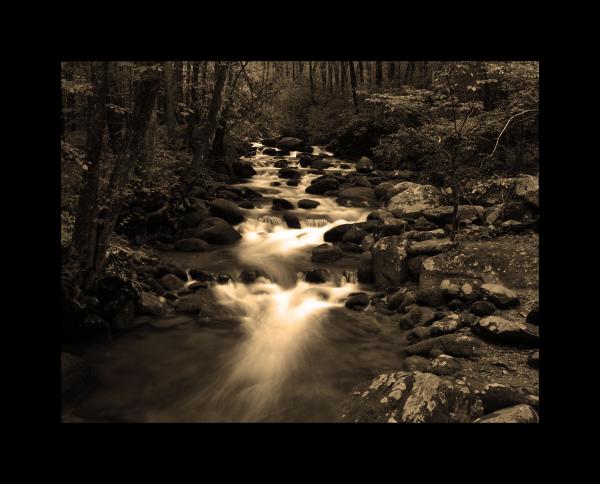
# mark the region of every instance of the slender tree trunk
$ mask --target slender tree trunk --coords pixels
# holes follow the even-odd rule
[[[314,66],[312,61],[308,61],[309,73],[309,79],[310,89],[311,103],[315,105],[315,98],[314,91],[315,91],[314,87],[313,70]]]
[[[193,131],[198,124],[200,119],[199,114],[198,83],[199,75],[199,66],[200,62],[195,61],[192,65],[192,69],[190,83],[190,107],[193,112],[188,117],[188,123],[186,136],[187,138],[187,145],[191,150]]]
[[[122,130],[124,122],[124,114],[119,110],[122,106],[122,99],[120,87],[120,83],[118,77],[118,62],[112,62],[109,71],[109,85],[107,102],[115,107],[111,109],[106,109],[108,133],[109,135],[109,145],[112,152],[117,153],[120,151],[122,142]]]
[[[363,67],[363,63],[362,61],[358,61],[359,80],[359,81],[361,88],[364,87],[364,78]]]
[[[207,117],[206,124],[203,128],[198,130],[194,137],[193,169],[196,174],[200,172],[210,151],[217,127],[218,123],[219,112],[221,108],[223,90],[229,69],[227,64],[220,63],[216,63],[215,68],[215,83]]]
[[[381,88],[383,79],[382,65],[382,61],[376,61],[375,66],[376,87]]]
[[[396,67],[394,61],[390,61],[389,63],[388,61],[388,77],[389,85],[393,87],[395,86],[396,82]]]
[[[163,69],[165,90],[166,110],[167,140],[169,146],[173,147],[176,142],[176,120],[175,116],[176,110],[176,97],[174,81],[173,62],[169,61],[164,63]]]
[[[89,272],[93,267],[93,261],[95,244],[96,222],[98,211],[98,191],[100,167],[100,157],[102,150],[103,133],[106,120],[105,113],[109,79],[109,62],[91,62],[92,95],[88,98],[88,122],[86,144],[86,162],[87,170],[83,171],[73,234],[70,249],[70,261],[76,269],[77,286],[82,285],[87,289]]]
[[[339,63],[335,62],[333,65],[335,79],[336,93],[339,95],[341,92],[341,83],[340,76]]]
[[[109,185],[106,206],[98,232],[94,256],[94,270],[97,274],[104,268],[110,238],[114,232],[115,226],[125,198],[125,190],[136,162],[142,154],[146,132],[152,112],[154,108],[159,86],[159,79],[156,69],[150,69],[142,74],[142,78],[139,80],[132,113],[129,121],[122,151],[116,161]]]
[[[359,107],[357,93],[356,76],[353,61],[348,61],[350,76],[350,78],[352,93],[354,109],[355,114],[359,114]]]
[[[327,65],[328,71],[328,91],[331,95],[333,92],[333,84],[334,86],[333,79],[333,67],[331,61],[328,61]]]
[[[341,91],[344,95],[345,94],[347,90],[347,82],[346,69],[346,65],[345,61],[339,61],[341,76]]]

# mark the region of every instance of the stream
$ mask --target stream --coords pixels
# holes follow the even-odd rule
[[[254,142],[258,155],[249,158],[258,174],[248,181],[235,186],[251,188],[263,194],[252,209],[245,209],[246,220],[235,228],[244,236],[239,243],[198,253],[161,252],[161,260],[231,275],[233,281],[208,288],[238,324],[205,324],[199,321],[161,330],[146,325],[138,327],[106,343],[96,343],[84,349],[82,355],[97,371],[98,383],[93,391],[71,411],[85,421],[156,422],[327,422],[336,420],[340,403],[356,385],[384,371],[401,367],[402,333],[389,317],[376,312],[370,305],[365,311],[354,311],[343,306],[350,293],[362,291],[372,296],[373,288],[355,281],[359,254],[347,253],[335,262],[311,263],[311,249],[323,243],[323,234],[336,225],[365,221],[371,209],[339,206],[332,197],[307,194],[304,190],[317,175],[297,165],[300,153],[291,152],[289,156],[262,155],[263,146]],[[285,211],[272,210],[272,197],[285,198],[295,206],[291,212],[299,218],[302,228],[290,230],[282,217]],[[297,186],[287,186],[274,163],[282,158],[303,174]],[[316,284],[305,282],[302,272],[314,268],[327,268],[333,275],[331,282]],[[353,163],[330,157],[333,166],[324,171],[341,173],[355,171]],[[238,281],[242,269],[260,270],[265,276],[248,285]],[[300,199],[318,200],[319,206],[311,209],[297,208]],[[332,155],[315,146],[312,154]]]

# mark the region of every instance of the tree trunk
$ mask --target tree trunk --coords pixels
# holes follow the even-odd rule
[[[376,83],[376,87],[381,88],[383,79],[382,65],[382,61],[376,61],[375,65]]]
[[[343,94],[345,94],[347,89],[347,85],[346,68],[345,61],[340,61],[339,63],[341,75],[341,89],[340,89]]]
[[[109,82],[110,88],[108,92],[107,102],[115,107],[111,109],[106,109],[108,133],[109,135],[109,145],[114,154],[120,152],[122,141],[122,130],[124,122],[124,115],[119,108],[122,108],[122,99],[119,80],[117,75],[118,69],[118,62],[112,62],[109,71]]]
[[[215,63],[215,83],[213,92],[205,125],[202,129],[197,129],[193,141],[194,146],[193,165],[193,169],[196,174],[200,172],[205,162],[207,156],[211,148],[218,123],[219,112],[221,108],[223,90],[228,71],[229,64]]]
[[[190,107],[193,112],[188,117],[187,136],[187,145],[191,150],[192,144],[192,136],[195,128],[198,124],[200,119],[199,114],[198,84],[199,74],[199,66],[200,62],[193,62],[190,83]]]
[[[356,76],[353,61],[348,61],[350,76],[350,78],[352,93],[354,109],[355,114],[359,114],[359,108],[357,95]]]
[[[173,147],[176,142],[176,120],[175,116],[176,110],[176,99],[174,78],[173,71],[173,62],[168,61],[165,62],[163,67],[165,91],[166,107],[167,140],[169,146]]]
[[[308,61],[309,67],[309,77],[310,91],[311,103],[315,105],[314,87],[313,70],[313,66],[314,68],[312,61]]]
[[[396,69],[395,62],[391,61],[389,62],[388,63],[388,78],[389,84],[390,86],[395,87],[396,81],[395,83],[396,77]]]
[[[92,94],[88,99],[88,122],[86,144],[86,162],[87,170],[83,171],[80,191],[73,234],[70,249],[70,260],[76,270],[77,287],[82,283],[86,287],[89,273],[93,266],[95,239],[94,235],[96,231],[95,225],[98,212],[98,190],[100,167],[100,157],[102,150],[103,135],[106,118],[105,114],[109,77],[109,62],[91,62],[91,70]]]
[[[331,95],[333,92],[333,67],[331,61],[327,61],[328,75],[328,91]]]
[[[358,61],[359,80],[359,81],[361,88],[364,87],[364,80],[363,65],[362,61]]]
[[[159,86],[159,78],[156,69],[149,69],[142,74],[141,79],[137,82],[138,88],[136,92],[133,110],[129,121],[122,151],[116,161],[109,185],[107,194],[106,209],[103,214],[101,225],[98,230],[98,236],[95,248],[94,263],[94,269],[97,274],[104,268],[110,238],[112,235],[125,198],[125,190],[136,162],[142,154],[146,132],[155,103]]]

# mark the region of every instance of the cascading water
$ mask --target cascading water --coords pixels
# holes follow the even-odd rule
[[[298,165],[297,151],[285,156],[263,156],[261,143],[254,143],[258,155],[249,159],[258,173],[247,182],[239,185],[263,193],[263,197],[255,202],[255,208],[245,210],[246,220],[235,228],[244,236],[237,245],[197,254],[163,253],[164,257],[185,265],[227,272],[235,276],[231,282],[210,288],[218,303],[240,322],[236,331],[189,325],[167,334],[145,333],[142,327],[136,333],[138,340],[133,347],[124,345],[127,336],[112,344],[110,359],[91,352],[89,359],[104,358],[102,368],[107,372],[106,387],[100,389],[83,410],[96,417],[109,415],[136,421],[324,421],[333,418],[335,405],[352,386],[384,368],[398,365],[396,328],[380,323],[377,313],[367,311],[359,314],[344,308],[344,301],[353,292],[370,290],[358,284],[356,276],[357,255],[348,255],[339,261],[325,265],[311,263],[311,250],[323,242],[323,234],[336,225],[365,221],[369,209],[339,206],[331,197],[306,194],[305,189],[317,175]],[[279,159],[303,174],[297,186],[287,186],[274,165]],[[333,274],[328,283],[315,284],[304,281],[304,272],[315,267],[328,269]],[[247,285],[235,279],[242,269],[257,270],[262,276]],[[270,202],[274,196],[293,203],[294,210],[275,211]],[[285,212],[298,216],[301,228],[289,228],[284,220]],[[317,207],[307,210],[298,208],[298,201],[307,198],[320,202]],[[344,172],[352,171],[338,167],[342,162],[330,156],[332,166],[324,171]],[[132,391],[131,376],[146,386]],[[332,155],[314,146],[313,154]]]

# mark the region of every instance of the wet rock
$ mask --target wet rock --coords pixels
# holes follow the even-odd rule
[[[539,325],[539,304],[540,303],[536,302],[527,315],[526,320],[526,322],[530,324]]]
[[[299,159],[298,163],[300,167],[306,168],[310,167],[316,160],[311,156],[309,156],[303,155],[305,156],[300,156]]]
[[[245,217],[241,209],[234,203],[228,200],[222,199],[217,199],[210,202],[209,205],[210,211],[213,216],[222,219],[231,224],[235,225],[244,221]]]
[[[356,171],[360,173],[364,173],[366,174],[370,173],[374,170],[375,166],[372,160],[365,156],[362,156],[356,165]]]
[[[254,209],[255,207],[255,206],[253,202],[248,200],[247,200],[240,202],[238,205],[238,207],[246,209]]]
[[[376,289],[384,289],[388,287],[397,287],[408,280],[410,275],[407,262],[406,241],[398,236],[390,236],[379,239],[370,249],[372,260],[372,268]]]
[[[173,274],[167,274],[158,279],[163,288],[168,291],[175,291],[181,289],[184,285],[184,281],[175,275]]]
[[[483,317],[491,315],[496,311],[496,307],[491,303],[487,301],[477,301],[470,305],[469,311],[477,316]]]
[[[357,253],[361,253],[364,251],[363,250],[360,245],[356,244],[347,241],[343,241],[339,244],[339,247],[342,251],[346,252]]]
[[[359,260],[357,275],[358,282],[363,283],[372,283],[373,279],[372,264],[372,256],[370,251],[365,251],[361,253]]]
[[[431,328],[428,326],[419,326],[412,329],[406,333],[406,339],[409,343],[413,344],[429,338],[431,337]]]
[[[309,185],[305,190],[306,193],[315,194],[324,194],[328,191],[337,189],[339,185],[338,181],[334,178],[326,178],[317,181]]]
[[[539,417],[533,408],[528,405],[522,404],[511,407],[502,409],[491,413],[475,420],[474,423],[539,423]]]
[[[206,283],[197,281],[193,281],[187,286],[187,290],[188,288],[190,292],[193,292],[199,289],[207,288],[208,286]]]
[[[61,401],[63,405],[70,403],[78,398],[86,392],[93,385],[94,377],[91,366],[83,359],[77,356],[63,352],[61,355]]]
[[[428,307],[422,307],[418,306],[405,314],[399,319],[398,324],[401,329],[410,329],[419,326],[426,326],[434,320],[435,316],[435,311]]]
[[[216,279],[213,273],[201,269],[193,268],[189,270],[190,277],[194,280],[202,282],[212,282]]]
[[[277,142],[278,138],[265,138],[261,139],[261,144],[266,147],[275,147],[275,146]]]
[[[373,189],[366,187],[353,187],[351,188],[347,188],[339,191],[336,203],[343,206],[362,207],[374,207],[379,206]]]
[[[539,368],[539,351],[534,351],[528,356],[527,361],[528,365],[534,368]]]
[[[404,233],[409,226],[409,224],[406,220],[393,218],[384,218],[379,220],[376,227],[373,232],[374,236],[378,239],[394,235],[400,235]]]
[[[284,213],[283,217],[289,229],[299,229],[301,228],[301,224],[298,218],[295,214],[291,213]]]
[[[387,302],[387,308],[391,310],[395,310],[399,308],[403,302],[406,296],[406,290],[400,289],[389,296],[388,295]]]
[[[195,233],[197,237],[202,239],[211,244],[222,245],[226,245],[231,244],[241,239],[240,233],[224,220],[217,217],[211,217],[202,222]]]
[[[342,241],[344,234],[348,231],[354,227],[354,224],[342,224],[334,227],[325,232],[322,239],[326,242],[338,242]]]
[[[278,176],[281,178],[295,178],[297,179],[301,177],[300,173],[297,169],[293,168],[287,168],[287,167],[279,170],[279,172]]]
[[[286,185],[289,186],[298,186],[300,182],[299,181],[298,179],[290,179],[286,181]]]
[[[206,218],[210,217],[210,212],[207,207],[206,209],[192,212],[188,213],[183,217],[182,221],[182,225],[187,228],[192,228],[197,227],[200,222]]]
[[[277,160],[273,165],[274,167],[279,168],[287,168],[288,166],[288,162],[284,159],[279,159],[281,160]]]
[[[416,241],[412,242],[408,245],[407,252],[410,257],[421,255],[426,255],[430,256],[445,252],[446,252],[456,245],[448,239],[431,239],[433,240]]]
[[[360,292],[362,293],[357,293],[351,294],[348,300],[346,301],[345,306],[351,309],[358,310],[365,309],[369,304],[369,299],[366,293]]]
[[[468,386],[454,378],[416,371],[403,372],[383,373],[371,381],[360,385],[355,388],[352,396],[342,405],[340,421],[345,422],[390,423],[469,423],[482,414],[481,404],[476,395]]]
[[[171,301],[177,300],[179,297],[179,295],[177,291],[168,291],[163,294],[163,296],[164,298]]]
[[[331,272],[326,269],[310,269],[306,274],[305,278],[306,282],[313,283],[324,283],[331,279]]]
[[[313,249],[311,259],[314,262],[329,262],[334,261],[342,257],[343,255],[342,251],[337,247],[330,244],[325,243],[318,246]]]
[[[284,137],[280,139],[275,143],[275,147],[294,151],[298,151],[306,148],[306,142],[298,138],[290,137]]]
[[[165,306],[162,300],[157,296],[151,293],[147,292],[142,292],[138,301],[137,311],[139,314],[150,315],[162,315],[165,311]]]
[[[217,274],[215,280],[217,284],[225,284],[229,283],[232,279],[230,275],[226,274]]]
[[[285,199],[277,198],[273,198],[272,202],[272,206],[273,210],[281,211],[284,210],[289,210],[294,208],[294,206],[292,203]]]
[[[178,251],[191,252],[204,252],[209,248],[209,244],[203,240],[198,238],[188,238],[177,241],[174,245],[174,249]]]
[[[304,209],[311,209],[315,208],[321,204],[317,201],[308,199],[302,199],[298,201],[298,207]]]
[[[326,160],[317,160],[319,161],[314,161],[310,167],[316,170],[324,170],[331,167],[332,163]]]
[[[259,270],[258,270],[245,269],[241,271],[239,278],[240,282],[244,283],[245,284],[251,284],[256,282],[257,278],[262,277],[265,275]]]
[[[394,214],[398,218],[412,217],[415,218],[421,215],[423,211],[441,206],[443,202],[442,195],[436,188],[431,185],[419,185],[413,184],[414,186],[407,188],[391,198],[387,204],[386,209]]]
[[[485,295],[499,308],[510,308],[519,305],[519,299],[515,293],[506,287],[499,284],[482,284],[481,288]]]
[[[536,326],[526,323],[510,320],[496,316],[488,316],[480,320],[473,326],[473,330],[481,337],[492,342],[530,346],[534,346],[538,344],[539,338],[539,330]]]
[[[406,347],[404,350],[407,355],[427,355],[434,347],[440,350],[445,354],[458,357],[465,357],[469,358],[481,353],[482,349],[482,343],[475,338],[467,335],[457,334],[447,334],[422,341]]]
[[[233,171],[236,177],[240,179],[247,179],[253,177],[257,173],[253,167],[251,163],[238,160],[233,163]],[[257,152],[253,152],[250,156],[254,156]]]
[[[342,241],[346,242],[350,242],[356,244],[360,244],[360,243],[368,233],[366,231],[362,230],[355,225],[353,225],[350,229],[345,232],[342,237]]]
[[[458,372],[462,369],[462,365],[460,361],[453,357],[448,355],[442,354],[433,359],[430,366],[430,372],[436,375],[441,376],[447,376],[452,375]]]
[[[269,147],[264,149],[263,148],[262,153],[263,155],[272,156],[276,156],[278,153],[278,151],[274,148]]]
[[[465,304],[465,302],[458,298],[457,298],[450,300],[447,305],[450,310],[457,310],[463,308]]]

